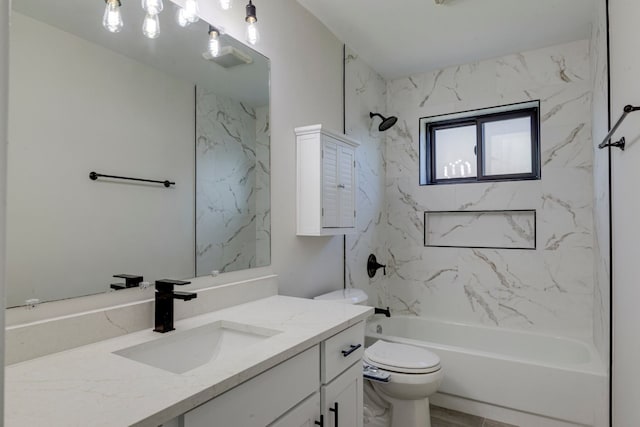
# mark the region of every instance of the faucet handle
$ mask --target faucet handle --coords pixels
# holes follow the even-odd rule
[[[178,285],[181,286],[186,285],[192,283],[188,281],[175,280],[171,279],[162,279],[160,280],[156,280],[155,285],[156,289],[160,291],[168,292],[173,291],[173,289],[174,285]]]

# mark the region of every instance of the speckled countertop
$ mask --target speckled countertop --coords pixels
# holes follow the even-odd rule
[[[373,313],[373,308],[367,307],[281,296],[274,296],[176,322],[176,331],[164,335],[147,330],[27,361],[7,366],[5,372],[5,426],[110,426],[156,426],[188,411],[352,325],[364,320]],[[182,374],[176,374],[115,355],[114,351],[157,339],[219,320],[224,320],[278,330],[282,332],[251,346],[249,351],[205,365]]]

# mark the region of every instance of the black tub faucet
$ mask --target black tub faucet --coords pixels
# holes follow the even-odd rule
[[[387,317],[391,317],[389,307],[385,308],[387,309],[377,308],[377,306],[374,310],[374,314],[383,314]]]
[[[174,310],[173,299],[179,299],[188,301],[197,297],[197,293],[174,291],[174,285],[180,286],[189,284],[192,282],[166,279],[162,279],[155,282],[156,291],[155,296],[155,332],[165,333],[174,330]]]

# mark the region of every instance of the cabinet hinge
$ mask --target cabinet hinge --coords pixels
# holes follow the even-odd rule
[[[354,219],[356,216],[356,210],[354,210]]]
[[[324,216],[324,208],[322,208],[321,211],[321,215]]]
[[[354,159],[353,164],[354,169],[356,167],[356,163]]]

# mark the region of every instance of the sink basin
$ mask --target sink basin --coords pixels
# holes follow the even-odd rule
[[[179,374],[184,373],[211,362],[225,358],[237,356],[250,350],[249,347],[281,332],[281,331],[245,324],[221,320],[188,330],[176,332],[158,339],[116,351],[114,354],[164,370]]]

